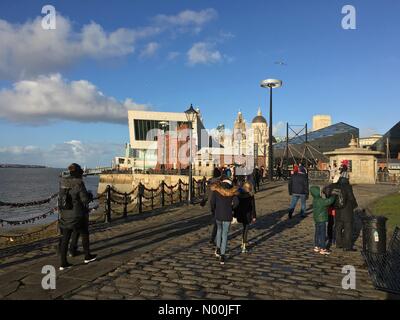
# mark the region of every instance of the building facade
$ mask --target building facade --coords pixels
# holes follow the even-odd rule
[[[127,146],[126,154],[133,159],[133,168],[143,170],[157,168],[157,163],[166,161],[160,160],[160,155],[159,148],[160,146],[159,139],[165,138],[164,133],[168,131],[168,140],[174,141],[177,139],[188,139],[178,134],[178,128],[185,126],[188,128],[188,124],[185,112],[158,112],[150,111],[128,110],[128,117],[130,142]],[[208,136],[204,136],[205,130],[201,118],[200,112],[193,124],[193,129],[192,133],[194,146],[198,149],[202,141],[208,143]],[[176,167],[180,164],[176,162],[171,165]],[[176,156],[169,155],[175,159]]]
[[[332,125],[332,120],[330,115],[314,115],[312,120],[313,124],[312,132],[313,131],[319,130]]]

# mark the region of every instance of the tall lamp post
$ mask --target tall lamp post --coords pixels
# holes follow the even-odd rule
[[[159,124],[163,132],[163,138],[162,155],[162,162],[160,168],[163,173],[165,172],[166,158],[166,129],[168,125],[168,122],[166,121],[160,121]]]
[[[196,118],[198,114],[198,112],[193,108],[192,103],[189,108],[185,112],[186,116],[189,126],[189,145],[190,143],[189,150],[189,172],[188,193],[188,205],[192,203],[192,190],[193,186],[192,185],[193,181],[192,174],[192,135],[193,123]]]
[[[269,123],[269,133],[268,156],[269,160],[268,161],[269,181],[273,181],[273,146],[272,125],[272,94],[273,88],[278,88],[282,86],[282,82],[281,80],[273,79],[267,79],[262,81],[261,80],[260,86],[263,88],[269,88],[270,92],[270,102]]]

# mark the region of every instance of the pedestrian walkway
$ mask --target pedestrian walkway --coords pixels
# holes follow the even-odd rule
[[[69,259],[76,267],[57,274],[57,290],[43,290],[41,286],[42,275],[41,270],[44,265],[60,265],[55,252],[55,239],[40,242],[24,248],[4,250],[0,253],[0,298],[7,299],[201,299],[215,299],[386,299],[386,294],[374,289],[363,261],[360,252],[334,251],[329,257],[313,253],[313,222],[310,213],[304,220],[295,215],[292,220],[287,220],[287,208],[289,201],[286,182],[277,182],[256,194],[258,221],[249,232],[249,239],[252,244],[249,254],[240,253],[240,231],[236,225],[232,227],[229,248],[229,257],[225,265],[221,266],[213,255],[213,248],[209,243],[211,225],[208,210],[199,206],[182,207],[131,217],[126,221],[121,220],[97,226],[91,237],[93,252],[99,255],[99,261],[83,266],[82,257]],[[391,186],[360,185],[353,187],[360,206],[364,207],[373,200],[396,190]],[[341,286],[343,275],[342,268],[345,264],[356,267],[356,290],[344,290]]]

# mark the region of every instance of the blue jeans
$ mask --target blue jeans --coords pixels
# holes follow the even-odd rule
[[[228,235],[231,222],[227,221],[220,221],[216,220],[217,228],[216,242],[217,248],[219,248],[221,252],[221,255],[225,255],[226,250],[227,246]]]
[[[315,223],[315,237],[314,239],[315,247],[320,247],[318,248],[325,249],[326,247],[326,222],[318,222],[320,223]]]
[[[296,206],[299,199],[301,200],[301,215],[304,215],[306,211],[306,195],[298,195],[293,194],[291,200],[289,211],[292,212],[293,212]]]

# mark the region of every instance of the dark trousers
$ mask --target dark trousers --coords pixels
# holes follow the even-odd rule
[[[353,221],[341,221],[335,220],[336,226],[335,224],[336,232],[336,246],[339,247],[346,249],[351,249],[352,247],[352,241],[353,225]]]
[[[327,232],[328,240],[330,243],[334,243],[334,229],[335,219],[333,215],[328,215],[328,221]]]
[[[72,234],[70,243],[69,248],[69,252],[72,254],[76,253],[78,250],[78,243],[80,235],[80,233],[78,231],[74,230]]]
[[[255,192],[258,192],[260,189],[260,181],[261,180],[257,179],[255,181],[255,187],[254,185],[255,189]]]
[[[249,228],[249,224],[245,223],[243,223],[242,238],[242,244],[247,244],[248,232]]]
[[[217,224],[214,215],[212,218],[213,226],[211,234],[211,239],[209,239],[215,243],[216,243],[217,228]]]
[[[322,248],[320,249],[325,249],[326,247],[326,222],[317,222],[319,223],[315,223],[315,234],[314,241],[315,247]]]
[[[61,266],[65,266],[68,264],[67,257],[68,245],[72,235],[74,231],[81,235],[83,249],[85,254],[85,259],[89,259],[90,255],[89,238],[89,233],[87,232],[82,232],[81,230],[67,229],[63,229],[62,232],[61,246],[60,250],[61,262]]]

